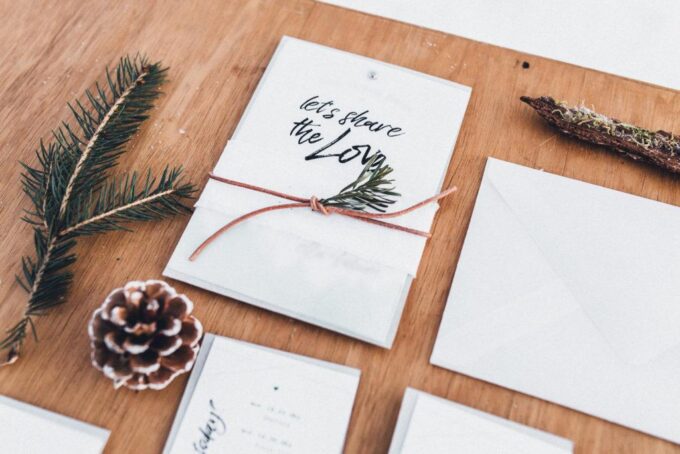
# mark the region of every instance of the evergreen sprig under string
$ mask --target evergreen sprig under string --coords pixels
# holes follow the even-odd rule
[[[48,144],[41,142],[36,152],[37,162],[33,167],[23,163],[22,186],[32,205],[22,219],[33,226],[35,256],[22,257],[21,272],[15,279],[28,295],[24,314],[0,343],[0,349],[6,353],[0,365],[15,363],[30,330],[37,341],[34,317],[46,314],[49,309],[63,303],[73,278],[69,268],[76,260],[74,249],[77,237],[117,230],[127,230],[126,222],[156,220],[191,211],[185,203],[195,191],[195,187],[183,179],[181,167],[167,168],[157,177],[149,171],[141,179],[137,172],[118,177],[111,177],[107,174],[116,164],[128,141],[139,129],[160,93],[159,89],[168,71],[159,62],[150,64],[145,57],[127,57],[121,59],[113,71],[107,69],[105,80],[85,92],[84,100],[69,105],[74,118],[73,124],[64,123],[54,131]]]
[[[375,162],[378,155],[374,155],[367,163],[355,181],[343,188],[334,196],[319,200],[324,205],[328,207],[335,207],[359,211],[363,211],[369,208],[379,212],[385,212],[386,208],[396,202],[396,198],[401,195],[394,190],[394,180],[387,178],[394,171],[390,166],[384,165],[379,165],[376,169]]]

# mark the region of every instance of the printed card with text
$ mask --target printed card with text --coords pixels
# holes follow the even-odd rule
[[[382,62],[284,36],[236,130],[212,172],[220,177],[306,199],[331,197],[356,179],[365,167],[391,166],[394,191],[399,194],[385,211],[397,212],[440,193],[470,94],[468,87]],[[326,216],[311,210],[277,210],[255,216],[216,237],[200,255],[191,260],[192,251],[221,227],[246,213],[291,202],[278,196],[210,180],[202,193],[190,222],[166,268],[165,275],[382,346],[391,346],[412,279],[416,274],[427,238],[335,214]],[[388,221],[406,228],[429,232],[439,205],[432,203]]]
[[[188,384],[165,448],[164,454],[195,452],[206,454],[228,452],[274,454],[337,453],[342,452],[361,371],[355,369],[217,336],[207,335]]]

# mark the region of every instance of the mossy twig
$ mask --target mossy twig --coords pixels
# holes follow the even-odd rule
[[[623,154],[634,160],[651,164],[673,173],[680,173],[680,137],[665,131],[652,131],[631,124],[625,123],[596,112],[584,106],[572,107],[563,102],[557,101],[550,97],[531,98],[524,96],[520,100],[529,105],[545,120],[564,134],[594,144],[606,147],[612,150]]]

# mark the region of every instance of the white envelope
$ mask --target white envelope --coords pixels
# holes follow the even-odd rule
[[[573,443],[569,440],[490,414],[411,388],[406,388],[397,423],[388,454],[443,454],[454,453],[477,454],[566,454],[572,452]]]
[[[110,431],[19,401],[0,395],[0,452],[6,453],[29,454],[70,454],[74,453],[91,454],[97,454],[103,451],[109,437]]]
[[[304,198],[332,196],[355,179],[365,165],[366,152],[382,154],[393,169],[396,189],[401,195],[387,211],[398,211],[436,194],[441,189],[470,94],[470,88],[407,69],[300,40],[283,37],[236,130],[213,171],[220,176]],[[307,209],[273,211],[251,219],[221,235],[193,261],[188,260],[193,250],[211,234],[236,217],[265,206],[287,203],[284,199],[210,180],[196,205],[196,209],[167,266],[164,275],[387,348],[391,347],[408,292],[426,243],[426,238],[336,215],[326,217]],[[439,205],[433,203],[389,222],[428,232]],[[310,120],[310,130],[303,133],[295,124]]]
[[[680,246],[680,208],[489,158],[431,359],[431,363],[597,416],[675,442],[680,443]]]

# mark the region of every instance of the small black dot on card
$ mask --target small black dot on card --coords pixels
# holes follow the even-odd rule
[[[278,391],[279,387],[277,386],[275,386],[273,387],[274,391]]]
[[[530,67],[530,63],[527,61],[523,61],[522,66],[523,69],[529,69]]]

